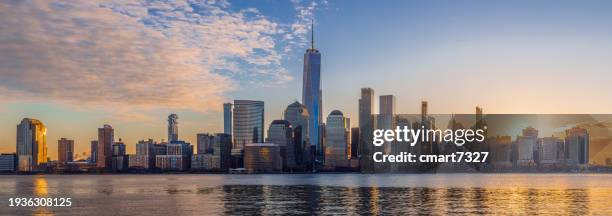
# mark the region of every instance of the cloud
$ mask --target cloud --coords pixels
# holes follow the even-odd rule
[[[286,50],[279,46],[276,38],[284,32],[281,25],[269,20],[256,9],[230,10],[230,4],[225,1],[145,1],[139,2],[117,1],[8,1],[0,4],[0,101],[41,101],[122,111],[154,109],[158,108],[183,109],[205,112],[212,109],[218,110],[226,92],[235,90],[242,78],[256,80],[260,83],[282,83],[293,78],[282,66],[283,57],[276,50]],[[303,32],[297,28],[292,32]]]
[[[325,9],[329,3],[325,0],[320,1],[296,0],[292,0],[293,7],[296,13],[295,19],[288,27],[289,30],[285,32],[283,36],[283,40],[287,42],[288,46],[285,46],[283,50],[284,53],[291,53],[295,48],[302,47],[310,47],[310,39],[309,34],[311,30],[311,25],[314,20],[316,25],[315,16],[315,11],[319,9]]]

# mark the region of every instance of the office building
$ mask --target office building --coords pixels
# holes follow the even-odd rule
[[[285,120],[274,120],[270,125],[268,131],[268,136],[267,143],[271,143],[278,144],[280,148],[283,165],[283,170],[293,170],[298,168],[295,160],[296,156],[296,147],[294,143],[293,136],[293,132],[291,124]]]
[[[244,145],[251,143],[260,143],[264,141],[264,101],[240,100],[234,100],[233,119],[233,131],[232,136],[233,140],[232,154],[233,168],[239,168],[243,167],[243,152]]]
[[[383,95],[379,97],[379,113],[382,114],[395,115],[396,113],[396,99],[394,95]]]
[[[112,146],[112,147],[111,170],[117,172],[123,171],[127,170],[129,164],[129,160],[127,155],[126,154],[126,145],[122,142],[121,137],[118,142],[115,142]]]
[[[312,168],[312,165],[310,157],[311,155],[311,146],[309,142],[308,129],[309,129],[308,124],[309,114],[307,108],[303,105],[296,101],[296,102],[289,104],[284,113],[284,119],[289,122],[292,127],[293,131],[293,142],[295,146],[296,153],[295,162],[296,160],[296,165],[302,169],[308,169]]]
[[[372,141],[373,139],[372,135],[375,125],[375,121],[372,115],[374,112],[374,90],[370,88],[361,88],[361,96],[359,100],[359,126],[360,130],[359,147],[361,157],[360,160],[360,167],[363,172],[374,172],[374,163],[372,159],[373,149]]]
[[[349,154],[351,159],[357,159],[359,155],[359,140],[360,134],[359,127],[353,127],[355,128],[351,128],[351,138],[350,143],[351,143],[349,152],[351,153]]]
[[[311,48],[307,49],[304,55],[302,101],[308,110],[309,116],[309,135],[309,140],[311,145],[315,146],[315,160],[322,160],[323,156],[320,133],[321,133],[320,127],[322,123],[322,106],[323,108],[322,99],[321,76],[321,54],[314,46],[314,23],[312,26]]]
[[[17,159],[18,155],[16,154],[6,154],[2,153],[4,154],[0,154],[0,172],[12,172],[16,171],[18,167],[17,166],[18,161]]]
[[[564,145],[564,140],[553,136],[554,137],[545,137],[538,140],[537,148],[539,163],[543,165],[548,165],[560,163],[564,157],[563,151]]]
[[[567,163],[571,165],[585,165],[589,164],[589,147],[590,137],[587,129],[582,128],[578,127],[574,127],[565,131],[566,136],[565,141],[565,158]]]
[[[223,104],[224,116],[224,132],[222,133],[230,135],[232,134],[232,111],[233,105],[230,103],[225,103]]]
[[[327,122],[325,127],[326,131],[325,154],[325,169],[348,168],[349,166],[349,152],[348,148],[349,144],[349,138],[350,120],[344,116],[342,112],[338,110],[334,110],[329,114],[327,118]]]
[[[536,152],[537,148],[538,132],[534,127],[528,127],[522,130],[522,136],[518,136],[517,139],[518,158],[517,163],[518,165],[523,167],[527,166],[527,167],[535,165],[535,158],[534,156]]]
[[[71,162],[73,161],[74,149],[74,140],[69,140],[65,138],[61,138],[58,142],[58,163],[62,164],[66,164],[67,162]]]
[[[214,135],[206,133],[198,134],[198,139],[197,154],[193,155],[191,163],[192,165],[191,169],[196,170],[216,170],[225,171],[230,168],[231,158],[231,135],[222,133],[218,133]]]
[[[96,154],[97,158],[96,163],[97,161],[97,168],[102,169],[110,169],[112,166],[112,149],[114,142],[114,130],[111,125],[105,124],[102,128],[98,128],[98,142]]]
[[[262,173],[277,172],[281,171],[282,167],[282,161],[280,153],[280,149],[279,145],[270,143],[252,143],[244,145],[244,168],[250,173]]]
[[[213,150],[214,135],[207,133],[199,133],[195,136],[197,136],[196,154],[212,154]]]
[[[25,118],[17,126],[16,148],[18,160],[18,171],[31,171],[39,168],[47,162],[47,152],[46,135],[47,129],[41,121],[35,119]]]

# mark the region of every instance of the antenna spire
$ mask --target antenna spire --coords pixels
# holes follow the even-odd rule
[[[314,47],[314,19],[312,19],[311,22],[311,48],[312,50],[316,49]]]

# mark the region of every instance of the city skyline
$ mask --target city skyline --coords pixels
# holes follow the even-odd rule
[[[57,158],[57,140],[63,137],[74,141],[74,153],[88,152],[91,140],[96,140],[98,128],[106,124],[112,125],[116,132],[115,137],[124,139],[129,152],[134,152],[136,141],[148,138],[156,140],[166,139],[165,117],[172,112],[181,116],[181,139],[195,144],[197,134],[223,132],[222,104],[237,99],[260,100],[266,102],[264,129],[274,120],[281,119],[282,111],[301,95],[302,55],[307,48],[311,20],[315,18],[317,46],[324,54],[322,59],[323,119],[333,110],[340,110],[357,125],[359,88],[372,87],[381,95],[392,94],[397,97],[397,113],[418,113],[421,99],[431,103],[429,113],[471,113],[475,105],[486,107],[487,113],[605,113],[612,109],[612,103],[604,99],[610,91],[604,81],[609,79],[609,54],[602,53],[612,45],[607,27],[610,23],[607,12],[611,5],[581,4],[579,8],[568,2],[513,3],[503,2],[474,5],[462,2],[456,10],[451,10],[453,4],[443,6],[431,3],[393,2],[429,13],[402,14],[388,2],[372,5],[362,2],[317,2],[316,6],[308,1],[297,3],[220,3],[207,7],[228,12],[228,17],[255,27],[234,33],[250,32],[262,27],[261,35],[272,34],[244,41],[232,39],[228,44],[245,45],[236,48],[247,53],[233,52],[216,47],[213,52],[192,56],[194,50],[181,46],[177,56],[223,63],[214,67],[208,65],[176,65],[172,68],[155,69],[136,64],[128,65],[133,70],[118,70],[130,76],[147,77],[133,68],[149,69],[155,79],[166,79],[165,71],[184,70],[188,72],[167,80],[180,84],[181,91],[171,91],[160,82],[152,80],[120,82],[126,76],[114,76],[108,67],[99,67],[100,77],[124,92],[108,91],[109,100],[90,90],[97,88],[96,81],[83,88],[75,78],[94,74],[73,73],[69,76],[59,70],[73,71],[84,69],[69,52],[60,52],[56,55],[73,60],[74,68],[60,68],[46,61],[40,61],[40,68],[21,68],[10,62],[23,62],[24,55],[36,60],[45,60],[41,56],[25,53],[27,45],[16,41],[15,35],[25,35],[26,41],[37,39],[32,34],[41,30],[34,28],[15,28],[0,34],[2,54],[0,58],[0,75],[7,78],[0,81],[0,123],[0,152],[15,152],[15,124],[27,117],[41,120],[48,129],[47,144],[51,158]],[[2,26],[15,27],[19,24],[42,23],[44,17],[55,13],[92,22],[100,20],[70,11],[97,8],[91,12],[112,20],[125,19],[153,35],[145,39],[160,39],[159,48],[145,42],[163,57],[171,56],[168,50],[178,39],[157,37],[157,33],[170,33],[159,29],[157,25],[181,26],[187,29],[212,26],[185,26],[167,20],[166,16],[143,15],[125,5],[88,4],[70,9],[55,5],[42,14],[21,22],[14,20],[32,9],[44,8],[45,2],[29,3],[1,3]],[[373,14],[379,15],[398,28],[380,29],[385,22],[380,18],[369,20],[347,15],[366,7]],[[280,71],[269,76],[250,70],[255,76],[219,70],[213,74],[203,68],[263,68],[260,72]],[[84,42],[102,41],[82,32],[74,32],[69,36]],[[236,62],[203,57],[210,55],[229,55],[252,63]],[[86,28],[66,21],[49,30],[75,29]],[[140,83],[136,88],[147,89],[141,98],[131,97],[144,92],[123,87]],[[94,54],[83,51],[75,44],[67,43],[79,55]],[[253,41],[277,42],[263,46],[253,46]],[[210,80],[231,86],[231,90],[211,84]],[[552,4],[556,5],[550,11],[537,10]],[[177,78],[185,76],[200,82],[195,83]],[[269,53],[261,56],[255,53],[259,48]],[[36,85],[40,77],[47,79],[44,85]],[[136,61],[141,55],[130,53],[129,57]],[[39,70],[58,77],[40,76]],[[533,9],[520,9],[523,4],[530,4]],[[287,8],[289,12],[275,13],[279,8]],[[565,100],[572,100],[576,105],[569,107]],[[215,92],[192,84],[212,87]],[[103,42],[98,42],[99,48],[109,48]],[[203,10],[202,19],[209,21],[207,14]],[[219,36],[211,33],[201,37],[206,38]],[[116,60],[106,59],[107,63],[118,64]],[[57,41],[57,35],[51,35],[49,40]],[[50,44],[47,50],[60,50]],[[521,95],[521,103],[515,101],[516,95]],[[278,24],[278,29],[270,30],[272,24]],[[504,23],[503,28],[490,23]],[[253,67],[260,60],[267,63]],[[136,5],[150,9],[152,5]],[[99,91],[110,90],[100,86]],[[193,92],[206,92],[195,96]],[[365,29],[380,34],[367,33]],[[256,7],[257,12],[247,10]],[[179,44],[192,42],[181,40]]]

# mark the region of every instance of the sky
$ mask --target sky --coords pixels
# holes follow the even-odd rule
[[[322,53],[323,118],[334,109],[340,109],[357,126],[357,102],[361,87],[372,87],[377,95],[396,94],[398,113],[418,113],[420,100],[428,100],[430,113],[473,113],[475,105],[483,107],[485,113],[610,113],[612,85],[612,1],[327,1],[323,0],[261,1],[114,1],[8,1],[0,2],[0,152],[15,152],[16,125],[25,117],[40,119],[48,128],[47,140],[50,158],[57,159],[57,140],[62,137],[75,139],[75,153],[89,153],[89,142],[97,138],[97,128],[110,123],[115,129],[115,137],[124,139],[130,154],[134,152],[136,142],[141,139],[166,139],[166,118],[171,112],[179,115],[179,137],[194,144],[197,133],[222,131],[222,103],[238,99],[264,100],[266,124],[280,118],[287,105],[301,98],[303,53],[309,45],[311,19],[315,24],[315,45]]]

